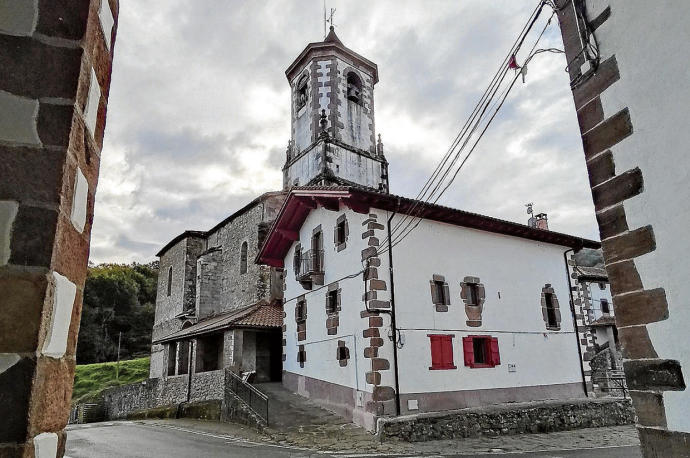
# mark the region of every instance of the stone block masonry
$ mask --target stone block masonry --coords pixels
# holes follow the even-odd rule
[[[0,393],[4,394],[0,408],[0,456],[63,456],[65,438],[64,428],[68,420],[75,362],[75,352],[89,248],[93,211],[103,140],[119,4],[118,0],[77,0],[70,2],[46,1],[0,2],[0,189],[0,311]]]
[[[552,401],[514,404],[490,407],[474,408],[438,413],[431,413],[379,419],[378,428],[378,435],[383,440],[395,438],[413,442],[487,436],[510,435],[529,433],[543,433],[585,428],[632,424],[636,418],[629,400],[583,400],[570,402]]]
[[[362,299],[367,307],[360,312],[360,316],[364,321],[362,334],[365,339],[369,339],[368,345],[364,350],[364,357],[370,359],[370,371],[366,372],[366,383],[373,385],[372,400],[367,402],[365,406],[366,411],[376,417],[386,414],[395,414],[395,391],[393,387],[382,385],[382,371],[392,371],[389,361],[379,355],[379,349],[383,344],[382,333],[383,319],[377,309],[390,310],[390,302],[379,299],[377,291],[386,291],[388,287],[383,275],[379,275],[378,267],[382,264],[378,254],[379,239],[383,238],[384,226],[377,222],[377,215],[371,212],[362,224],[363,228],[362,239],[367,241],[368,248],[361,251],[362,260],[366,264],[365,277],[365,291]]]
[[[677,185],[687,180],[687,98],[690,88],[677,59],[686,60],[688,54],[687,13],[671,10],[639,20],[647,4],[640,1],[611,0],[607,2],[578,0],[564,3],[558,14],[573,95],[612,295],[618,332],[623,349],[623,365],[638,420],[637,424],[644,456],[690,456],[690,396],[686,387],[690,351],[687,336],[688,263],[682,253],[689,251],[685,228],[688,223],[688,187]],[[649,32],[642,45],[630,43],[626,36],[641,31]],[[597,41],[596,59],[582,52],[583,43]]]

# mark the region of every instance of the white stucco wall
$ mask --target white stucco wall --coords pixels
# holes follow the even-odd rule
[[[382,167],[381,162],[362,155],[336,145],[329,145],[329,155],[332,161],[328,165],[334,175],[349,181],[377,189],[382,181]]]
[[[563,252],[568,248],[428,221],[423,223],[401,244],[394,248],[395,285],[397,325],[401,333],[403,346],[398,352],[401,394],[582,383],[579,357],[569,304],[568,287]],[[370,392],[374,386],[366,384],[365,375],[370,369],[370,360],[363,357],[363,350],[369,343],[361,334],[368,325],[358,314],[364,309],[362,298],[364,285],[361,277],[338,281],[343,294],[337,336],[327,336],[325,302],[326,288],[313,291],[305,290],[295,279],[292,263],[294,244],[285,258],[286,274],[286,371]],[[361,222],[367,217],[343,208],[336,212],[319,207],[310,213],[300,231],[301,249],[308,250],[313,229],[320,224],[323,230],[325,277],[324,286],[362,269],[361,252],[367,245],[361,238]],[[490,335],[498,338],[502,364],[494,368],[471,369],[464,366],[461,338],[468,335]],[[474,328],[467,327],[464,304],[460,298],[460,283],[465,276],[479,276],[486,289],[482,327]],[[455,370],[429,370],[431,359],[429,333],[453,334]],[[547,282],[553,286],[559,300],[562,318],[560,331],[546,331],[541,309],[541,291]],[[431,301],[429,282],[433,274],[444,275],[450,286],[451,302],[448,312],[437,312]],[[307,298],[307,340],[298,343],[294,311],[297,297],[302,294]],[[333,246],[333,230],[336,220],[343,212],[347,215],[350,232],[347,248],[338,253]],[[385,345],[378,350],[380,356],[393,361],[389,316],[384,314],[384,326],[380,329]],[[346,340],[351,356],[348,366],[342,369],[335,358],[337,340]],[[377,272],[388,284],[388,255],[384,254]],[[300,367],[296,356],[299,344],[304,344],[308,356],[304,367]],[[382,372],[382,385],[395,386],[393,368]],[[387,220],[387,212],[370,209],[383,225]],[[516,372],[508,372],[508,363],[516,365]],[[387,290],[378,299],[388,300],[390,296]],[[381,241],[386,231],[381,231]]]
[[[593,319],[595,320],[603,316],[603,313],[601,307],[601,299],[608,301],[609,305],[609,316],[614,316],[614,313],[609,283],[603,283],[605,289],[601,289],[599,282],[588,282],[591,300]]]
[[[669,308],[669,319],[647,325],[652,344],[660,357],[680,361],[686,382],[690,379],[690,339],[685,338],[690,320],[690,309],[687,305],[687,298],[690,294],[690,265],[679,261],[690,258],[690,240],[687,236],[687,228],[690,223],[690,193],[687,149],[690,142],[690,131],[687,127],[687,114],[690,103],[690,80],[687,76],[687,63],[690,57],[690,29],[687,25],[690,19],[690,11],[686,4],[664,1],[652,6],[643,0],[587,0],[587,9],[590,17],[595,17],[609,4],[613,13],[596,31],[602,60],[616,54],[621,79],[604,91],[601,100],[605,117],[609,117],[625,107],[629,108],[635,133],[611,148],[617,173],[640,166],[644,181],[644,192],[623,202],[630,230],[652,224],[656,241],[656,250],[634,260],[645,289],[664,288]],[[663,392],[668,430],[690,432],[690,390]]]
[[[401,375],[400,388],[402,393],[466,390],[572,383],[582,382],[577,346],[569,304],[568,287],[563,252],[568,248],[425,220],[401,243],[393,249],[397,326],[401,331],[405,345],[397,352]],[[493,368],[470,368],[463,365],[462,338],[469,335],[489,335],[498,338],[501,364]],[[481,327],[468,327],[460,284],[466,276],[478,277],[486,289]],[[457,369],[430,371],[431,359],[428,333],[453,334],[454,360]],[[547,283],[552,285],[558,298],[562,318],[560,331],[547,331],[543,318],[541,304],[542,289]],[[432,302],[429,282],[434,274],[443,275],[449,286],[451,301],[448,312],[437,312]],[[508,372],[508,364],[516,364],[516,372]]]
[[[344,277],[362,270],[361,251],[368,246],[361,238],[362,222],[366,217],[341,206],[340,211],[331,211],[318,207],[306,219],[300,231],[300,237],[303,251],[310,249],[312,230],[320,224],[323,232],[324,260],[324,287],[337,280],[341,289],[341,308],[337,335],[328,336],[326,326],[327,313],[325,308],[327,288],[306,290],[296,281],[292,262],[295,243],[285,258],[285,273],[286,351],[287,357],[283,367],[286,371],[318,379],[371,393],[374,386],[366,383],[365,374],[371,370],[370,360],[363,357],[364,348],[368,346],[369,339],[363,337],[362,332],[368,325],[368,319],[360,318],[360,312],[365,309],[362,297],[364,285],[361,275],[351,279],[339,280]],[[296,297],[306,295],[307,307],[306,340],[298,342],[295,318]],[[346,214],[349,227],[349,235],[346,248],[337,253],[333,241],[333,232],[338,216]],[[350,359],[346,367],[341,367],[336,357],[337,340],[344,340],[350,351]],[[297,361],[296,353],[300,344],[305,345],[307,361],[302,369]],[[392,370],[382,371],[382,384],[392,386],[393,380]],[[392,361],[392,348],[379,348],[379,355]],[[381,332],[386,334],[390,328],[390,318],[384,315],[384,325]],[[378,271],[387,272],[387,267],[382,263]]]

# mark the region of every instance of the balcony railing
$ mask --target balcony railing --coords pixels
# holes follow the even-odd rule
[[[296,276],[299,281],[308,280],[312,280],[314,276],[323,275],[324,271],[324,250],[319,250],[311,249],[301,254],[299,265],[300,266],[299,270],[296,274]]]

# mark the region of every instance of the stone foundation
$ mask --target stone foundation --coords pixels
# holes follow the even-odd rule
[[[379,437],[383,440],[395,438],[413,442],[443,439],[452,439],[485,436],[508,435],[562,431],[583,428],[622,425],[634,423],[635,417],[630,400],[583,400],[569,402],[553,401],[513,404],[480,408],[475,408],[437,413],[430,413],[389,418],[379,418],[377,426]]]

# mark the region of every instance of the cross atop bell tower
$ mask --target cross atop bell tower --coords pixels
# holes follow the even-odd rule
[[[309,43],[285,72],[291,87],[291,139],[288,145],[284,168],[284,190],[293,186],[338,184],[364,186],[388,193],[388,164],[383,154],[383,144],[376,141],[374,115],[374,86],[378,81],[378,70],[376,64],[344,46],[331,26],[323,42]]]

